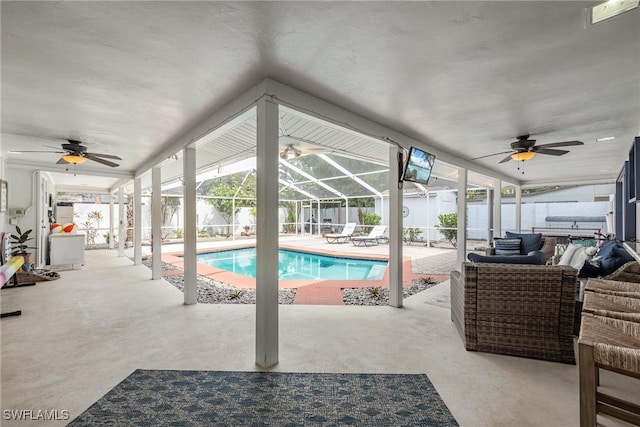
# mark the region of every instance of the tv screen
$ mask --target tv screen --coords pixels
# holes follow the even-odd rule
[[[415,147],[411,147],[409,152],[408,159],[405,165],[403,173],[403,180],[427,185],[431,176],[431,172],[435,159],[435,155],[426,152]]]

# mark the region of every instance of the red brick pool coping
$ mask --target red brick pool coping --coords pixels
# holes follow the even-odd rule
[[[293,304],[324,305],[344,305],[341,289],[346,288],[387,287],[389,282],[389,269],[387,268],[382,279],[378,280],[279,280],[279,288],[293,288],[297,289]],[[197,262],[197,274],[240,288],[255,289],[256,285],[256,279],[206,265]],[[359,254],[355,257],[353,253],[344,253],[314,248],[310,249],[284,245],[280,245],[281,249],[310,252],[315,254],[353,258],[388,260],[388,256],[375,254]],[[417,273],[412,272],[411,257],[403,257],[403,288],[411,287],[413,279],[430,276],[437,281],[448,280],[448,276],[439,274]],[[162,253],[161,260],[180,269],[162,272],[164,277],[183,273],[184,262],[181,251],[171,253]],[[218,249],[202,249],[197,252],[202,253],[248,248],[255,246],[250,244],[241,244]]]

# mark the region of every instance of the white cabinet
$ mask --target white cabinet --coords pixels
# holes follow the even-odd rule
[[[80,269],[84,262],[85,233],[55,233],[49,235],[49,251],[50,265],[60,265],[71,264],[73,269]]]

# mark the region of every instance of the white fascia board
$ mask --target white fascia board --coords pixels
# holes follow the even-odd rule
[[[607,184],[614,184],[616,181],[616,175],[611,175],[608,177],[604,177],[588,178],[586,177],[581,179],[577,178],[573,178],[569,180],[564,181],[560,180],[549,181],[541,180],[522,181],[520,184],[523,188],[527,188],[541,186],[552,186],[556,185],[563,186],[572,186],[576,185],[580,186],[584,185]]]

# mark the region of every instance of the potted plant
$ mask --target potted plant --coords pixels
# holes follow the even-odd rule
[[[34,238],[29,236],[33,229],[26,230],[23,233],[19,226],[16,225],[16,234],[11,234],[11,241],[10,239],[11,247],[11,256],[23,256],[25,262],[28,266],[30,259],[30,253],[27,252],[27,249],[36,249],[35,247],[31,247],[26,243]]]

